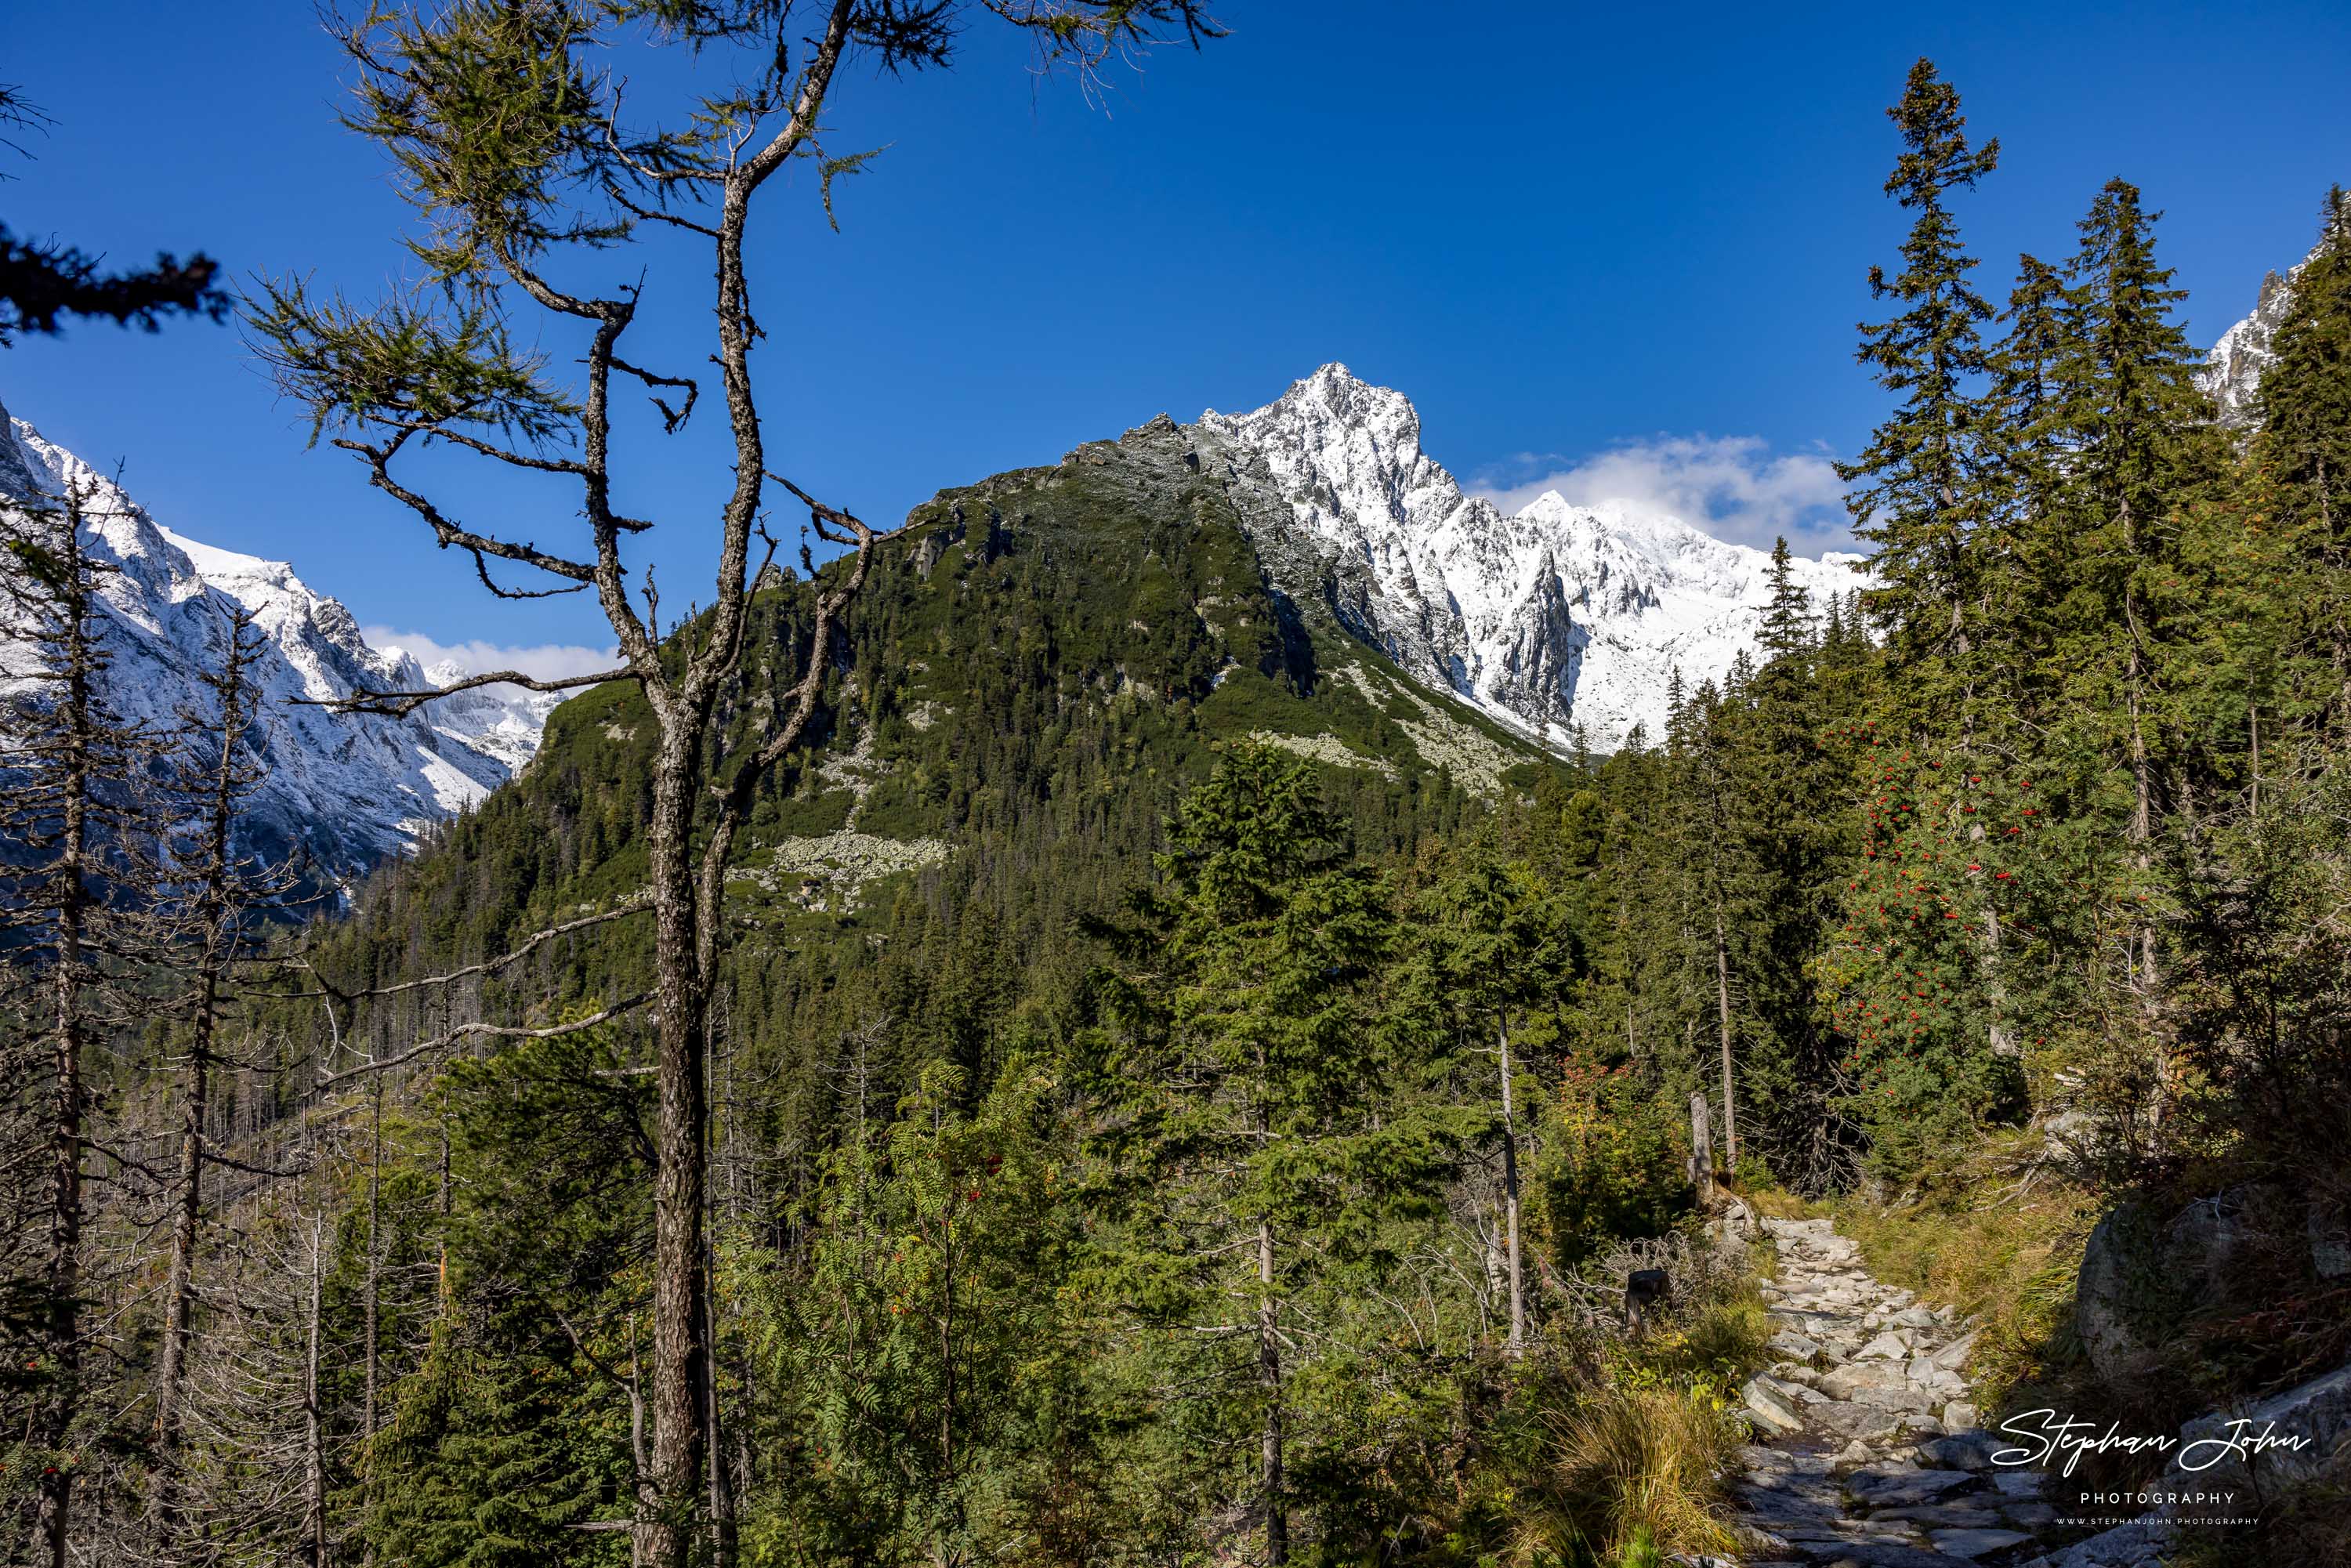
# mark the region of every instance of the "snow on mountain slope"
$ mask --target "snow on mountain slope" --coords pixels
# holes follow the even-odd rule
[[[1403,393],[1365,384],[1339,364],[1326,365],[1262,410],[1229,416],[1208,411],[1193,429],[1200,444],[1238,472],[1245,460],[1259,465],[1289,503],[1291,549],[1267,552],[1292,578],[1319,572],[1322,581],[1280,581],[1290,596],[1328,599],[1343,625],[1426,684],[1453,692],[1503,721],[1558,747],[1580,726],[1594,747],[1615,748],[1639,726],[1652,739],[1662,734],[1669,678],[1677,667],[1688,684],[1723,677],[1740,651],[1754,652],[1769,590],[1766,553],[1718,540],[1677,517],[1620,506],[1583,508],[1550,491],[1512,517],[1464,492],[1448,472],[1421,450],[1418,415]],[[1853,555],[1834,554],[1795,565],[1816,606],[1860,585]]]
[[[383,856],[413,850],[423,830],[475,804],[529,759],[556,696],[491,687],[436,702],[405,719],[339,714],[306,704],[367,691],[415,690],[464,674],[452,664],[424,669],[402,649],[371,647],[345,606],[306,587],[287,565],[205,546],[161,525],[110,480],[0,409],[0,498],[57,497],[71,486],[85,497],[85,549],[114,568],[101,586],[113,658],[109,694],[119,712],[162,727],[175,724],[182,710],[209,711],[213,700],[195,676],[217,666],[234,603],[250,611],[266,643],[254,673],[264,711],[257,746],[268,772],[246,821],[255,851],[276,856],[304,847],[335,877],[355,875]],[[0,689],[23,682],[25,650],[0,653]]]
[[[2295,282],[2325,246],[2325,237],[2283,277],[2272,270],[2264,276],[2253,311],[2221,334],[2195,374],[2198,386],[2216,401],[2221,424],[2247,432],[2259,423],[2255,400],[2261,380],[2274,360],[2274,339],[2294,303]]]
[[[2254,402],[2261,379],[2274,358],[2273,341],[2293,302],[2293,282],[2312,257],[2306,257],[2282,277],[2273,270],[2265,275],[2254,310],[2220,336],[2196,373],[2197,385],[2217,402],[2221,424],[2248,430],[2258,422]]]

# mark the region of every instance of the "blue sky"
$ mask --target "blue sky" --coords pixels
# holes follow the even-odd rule
[[[2262,273],[2304,253],[2327,183],[2351,176],[2351,6],[1623,7],[1228,0],[1232,37],[1201,53],[1163,49],[1095,108],[1065,83],[1033,81],[1011,42],[975,22],[954,75],[845,81],[831,145],[889,150],[837,193],[842,233],[828,231],[805,173],[765,200],[753,259],[774,460],[807,487],[883,521],[945,486],[1037,462],[1151,417],[1256,406],[1330,359],[1415,398],[1428,450],[1466,479],[1506,497],[1545,483],[1655,496],[1732,538],[1792,528],[1808,552],[1840,542],[1822,458],[1858,447],[1881,405],[1850,356],[1869,263],[1889,258],[1902,219],[1879,189],[1896,146],[1881,112],[1922,52],[1962,89],[1973,130],[2002,139],[2002,168],[1962,210],[1989,293],[2003,294],[2019,249],[2062,257],[2097,185],[2119,172],[2147,190],[2200,342],[2249,308]],[[209,249],[240,273],[295,274],[369,294],[401,277],[403,214],[373,152],[334,120],[344,68],[304,0],[207,7],[200,28],[177,5],[38,0],[16,10],[1,70],[57,121],[0,187],[0,220],[131,261],[162,247]],[[112,465],[162,522],[213,544],[287,560],[363,622],[446,644],[601,644],[601,623],[584,600],[498,604],[338,452],[311,450],[232,329],[178,324],[154,339],[93,326],[0,352],[0,402],[93,462]],[[726,453],[714,402],[682,441],[628,432],[623,499],[664,520],[654,552],[673,603],[705,574]],[[670,245],[645,255],[653,299],[635,352],[659,364],[703,359],[707,263]],[[459,512],[551,542],[563,537],[569,499],[454,468],[436,475]],[[570,276],[589,286],[634,275],[641,258],[602,257]],[[649,110],[674,73],[631,61]]]

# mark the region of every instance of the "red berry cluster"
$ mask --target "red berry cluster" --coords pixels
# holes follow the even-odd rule
[[[2038,816],[2032,779],[1976,768],[1901,748],[1865,723],[1832,732],[1827,743],[1848,749],[1855,760],[1862,854],[1840,891],[1840,917],[1816,975],[1834,1034],[1845,1048],[1840,1064],[1857,1090],[1893,1100],[1905,1083],[1923,1089],[1930,1080],[1914,1070],[1971,1050],[1982,1030],[1982,979],[1991,920],[2010,920],[2031,869],[2026,848]]]

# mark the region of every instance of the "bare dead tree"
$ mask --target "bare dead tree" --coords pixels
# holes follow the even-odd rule
[[[257,922],[299,886],[299,868],[289,861],[274,864],[239,852],[238,812],[266,775],[251,732],[258,716],[250,670],[266,644],[241,604],[227,612],[217,667],[197,676],[214,698],[212,712],[185,711],[172,791],[185,805],[193,831],[174,850],[163,908],[173,949],[191,973],[185,1007],[190,1036],[179,1076],[180,1137],[152,1438],[151,1518],[157,1548],[168,1560],[181,1529],[176,1480],[185,1371],[196,1299],[195,1278],[204,1209],[204,1171],[213,1158],[206,1138],[224,1013],[234,996],[233,973],[254,944]]]
[[[256,1217],[251,1228],[235,1232],[209,1261],[206,1298],[213,1328],[194,1342],[187,1364],[183,1427],[183,1509],[191,1521],[203,1518],[201,1561],[323,1563],[334,1544],[328,1506],[327,1435],[320,1407],[323,1343],[323,1279],[329,1239],[321,1215],[303,1211],[298,1194],[287,1213]]]
[[[23,1460],[41,1466],[24,1560],[67,1563],[78,1468],[72,1439],[85,1409],[84,1163],[92,1145],[89,1099],[83,1074],[86,1051],[128,1012],[116,981],[141,957],[143,937],[135,917],[152,894],[147,823],[134,793],[157,748],[157,738],[117,712],[107,693],[110,661],[100,590],[109,566],[89,553],[84,533],[92,492],[72,484],[60,497],[21,497],[0,506],[0,547],[5,547],[5,589],[15,624],[10,660],[24,681],[10,715],[10,741],[0,759],[9,777],[5,821],[0,823],[15,867],[0,908],[15,930],[16,959],[37,977],[42,1001],[33,1009],[47,1052],[46,1175],[37,1278],[11,1291],[27,1326],[29,1385],[20,1439]]]
[[[371,1450],[381,1426],[382,1265],[381,1225],[382,1104],[384,1083],[380,1075],[371,1083],[371,1114],[366,1218],[363,1319],[363,1383],[360,1443],[363,1453]],[[371,1534],[363,1546],[363,1562],[371,1568],[376,1560],[375,1542]],[[366,1499],[371,1503],[374,1494],[374,1466],[371,1461],[365,1471]]]
[[[617,642],[619,663],[598,674],[547,682],[503,670],[434,690],[362,696],[348,708],[402,715],[448,693],[502,681],[549,692],[622,680],[638,686],[656,727],[647,848],[653,949],[655,1028],[658,1108],[650,1407],[655,1507],[638,1527],[643,1559],[664,1567],[685,1563],[703,1508],[709,1324],[701,1308],[705,1182],[707,1019],[726,863],[762,776],[811,734],[842,622],[885,536],[774,473],[750,364],[766,333],[753,312],[746,237],[755,200],[780,171],[802,158],[816,163],[823,193],[865,157],[827,155],[819,131],[842,65],[860,59],[893,74],[945,65],[965,12],[994,16],[1034,39],[1040,66],[1071,65],[1091,90],[1103,64],[1167,36],[1197,42],[1220,31],[1195,0],[460,0],[443,5],[376,4],[340,31],[359,74],[350,124],[385,148],[423,224],[410,246],[429,272],[424,288],[368,307],[315,296],[298,280],[266,284],[251,315],[256,340],[285,391],[365,465],[372,485],[401,503],[501,598],[592,591]],[[733,445],[733,478],[718,514],[716,576],[708,608],[665,634],[649,569],[632,585],[623,546],[654,526],[615,507],[613,378],[640,385],[671,434],[695,413],[701,384],[623,357],[646,286],[580,293],[557,279],[566,254],[634,239],[648,228],[704,249],[714,269],[715,361]],[[761,524],[772,483],[805,509],[814,536],[850,556],[821,578],[807,544],[813,625],[795,674],[778,660],[771,702],[750,705],[751,730],[720,747],[713,718],[743,680],[749,586],[776,547]],[[575,489],[586,538],[570,553],[474,526],[418,487],[413,456],[438,445]],[[624,130],[619,83],[590,64],[643,35],[724,54],[748,76],[695,103],[685,130]],[[544,359],[520,346],[509,313],[527,306],[582,338],[580,386],[557,386]],[[526,572],[523,584],[500,582],[493,567]]]
[[[323,1218],[315,1215],[308,1219],[308,1284],[304,1326],[302,1427],[303,1552],[310,1568],[326,1568],[329,1554],[321,1370],[321,1346],[324,1254]]]
[[[1504,1242],[1507,1253],[1509,1317],[1507,1353],[1512,1360],[1524,1355],[1527,1335],[1527,1316],[1520,1231],[1520,1198],[1511,1058],[1507,1013],[1499,1013],[1496,1020],[1499,1062],[1505,1226]]]

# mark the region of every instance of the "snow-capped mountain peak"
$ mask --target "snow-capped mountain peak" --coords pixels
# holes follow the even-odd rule
[[[2297,281],[2327,244],[2324,235],[2316,246],[2283,276],[2273,270],[2264,275],[2253,310],[2221,334],[2196,371],[2197,385],[2214,400],[2221,425],[2247,432],[2259,423],[2257,402],[2260,382],[2275,360],[2274,339],[2293,307]]]
[[[253,673],[263,703],[258,747],[267,775],[246,816],[253,850],[274,856],[302,848],[334,876],[353,875],[384,856],[413,849],[427,827],[474,805],[529,759],[555,696],[490,687],[435,702],[404,719],[337,713],[317,706],[365,691],[418,690],[465,674],[455,664],[426,670],[405,650],[371,646],[345,605],[308,587],[287,564],[208,546],[161,524],[110,479],[0,408],[0,500],[51,505],[69,490],[82,497],[84,548],[112,568],[99,588],[113,653],[110,696],[125,716],[168,727],[183,710],[208,712],[212,702],[196,677],[218,666],[234,605],[246,610],[266,642]],[[0,662],[0,689],[24,684],[23,650]]]
[[[2209,351],[2204,364],[2196,371],[2196,384],[2214,400],[2222,425],[2247,430],[2258,422],[2256,399],[2261,380],[2274,359],[2273,339],[2292,305],[2294,281],[2312,258],[2306,257],[2282,277],[2274,270],[2265,275],[2254,310],[2225,331]]]
[[[1580,507],[1550,491],[1511,516],[1463,489],[1449,472],[1420,448],[1421,419],[1403,392],[1365,383],[1335,362],[1296,382],[1275,402],[1242,415],[1205,413],[1193,431],[1201,447],[1267,476],[1288,505],[1288,539],[1259,542],[1289,576],[1322,578],[1280,583],[1292,597],[1326,600],[1345,627],[1427,685],[1456,693],[1504,722],[1558,746],[1578,727],[1597,747],[1621,746],[1636,727],[1661,733],[1670,676],[1677,667],[1690,684],[1725,674],[1740,651],[1754,651],[1770,591],[1766,553],[1717,539],[1681,518],[1625,501]],[[1860,585],[1854,555],[1798,561],[1796,573],[1817,604]]]

